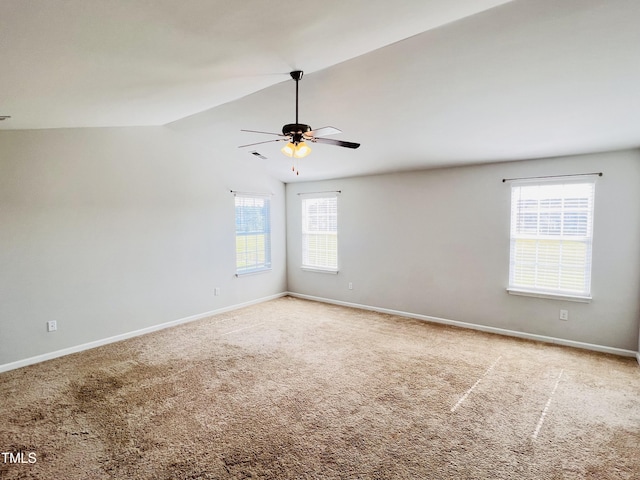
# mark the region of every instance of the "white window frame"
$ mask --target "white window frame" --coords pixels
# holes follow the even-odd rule
[[[591,283],[595,182],[595,178],[566,180],[534,180],[513,182],[511,186],[511,216],[509,282],[508,292],[512,294],[584,302],[591,302]]]
[[[302,224],[302,269],[312,271],[337,274],[339,270],[338,255],[338,192],[326,192],[328,193],[301,194]],[[315,212],[311,211],[315,205]],[[316,240],[312,245],[312,239]]]
[[[270,195],[262,194],[238,193],[234,193],[236,232],[235,238],[236,254],[236,276],[260,273],[271,271],[271,242]],[[257,218],[252,219],[249,212],[245,215],[243,208],[262,209]]]

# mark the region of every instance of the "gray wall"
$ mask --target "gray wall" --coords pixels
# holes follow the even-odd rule
[[[386,175],[287,185],[283,184],[260,171],[190,140],[175,129],[160,127],[0,131],[0,365],[218,309],[248,302],[286,291],[331,299],[631,350],[638,350],[640,305],[640,152],[634,151]],[[594,243],[593,302],[587,304],[513,296],[506,294],[509,247],[509,187],[500,180],[505,177],[576,173],[604,171],[597,184]],[[271,273],[235,278],[233,190],[274,193],[272,204],[274,269]],[[339,189],[339,231],[340,274],[330,275],[300,270],[300,199],[295,193]],[[45,321],[58,320],[59,331],[47,334]],[[562,322],[557,319],[560,307],[570,310],[570,321]],[[221,296],[213,296],[213,287],[221,287]]]
[[[287,185],[288,286],[291,292],[318,297],[563,339],[634,351],[638,349],[638,328],[640,316],[640,152],[636,150],[570,157],[354,178]],[[510,188],[501,178],[595,172],[604,172],[596,186],[592,284],[593,301],[588,304],[511,295],[507,293],[509,258]],[[339,199],[339,275],[331,275],[301,270],[300,199],[296,193],[342,189]],[[559,309],[569,309],[569,321],[558,321]],[[353,290],[348,289],[348,282],[353,282]]]
[[[248,175],[246,166],[186,141],[181,134],[164,127],[0,131],[0,365],[221,308],[247,302],[286,291],[285,211],[284,184],[258,172]],[[235,274],[235,228],[233,190],[272,193],[273,272],[236,279]],[[46,333],[46,320],[57,320],[58,332]],[[214,287],[221,287],[221,296],[213,296]]]

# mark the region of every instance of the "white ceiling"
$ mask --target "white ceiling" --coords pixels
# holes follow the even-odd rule
[[[0,1],[0,114],[13,116],[0,124],[0,129],[167,125],[216,151],[215,161],[241,161],[266,170],[284,181],[308,180],[424,168],[640,147],[640,4],[637,0],[329,0],[307,7],[276,0],[236,2],[209,0],[4,0]],[[331,125],[345,132],[333,138],[363,143],[357,151],[316,143],[310,156],[301,161],[299,177],[292,176],[289,160],[279,152],[280,142],[255,147],[267,160],[258,159],[236,146],[270,137],[238,132],[242,128],[278,132],[283,124],[295,121],[294,99],[295,85],[287,73],[295,68],[306,71],[300,86],[300,121],[316,127]]]

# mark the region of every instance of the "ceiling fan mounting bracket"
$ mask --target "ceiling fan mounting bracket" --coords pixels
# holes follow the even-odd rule
[[[294,71],[290,72],[290,74],[293,80],[294,80],[297,82],[301,79],[303,75],[303,71],[299,70]]]

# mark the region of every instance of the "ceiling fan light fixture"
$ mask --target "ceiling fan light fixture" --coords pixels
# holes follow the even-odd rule
[[[281,152],[285,155],[289,157],[293,157],[296,149],[296,147],[292,142],[288,142],[281,150]]]
[[[306,157],[307,155],[311,153],[311,149],[305,142],[301,142],[297,143],[289,142],[280,151],[285,155],[289,157],[302,158]]]
[[[295,146],[294,157],[299,158],[303,158],[307,156],[307,155],[311,153],[311,149],[305,142],[301,142]]]

